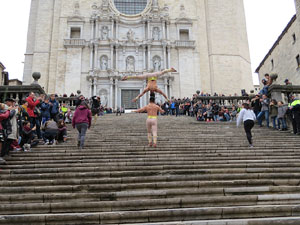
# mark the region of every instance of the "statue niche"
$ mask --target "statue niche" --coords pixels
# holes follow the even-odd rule
[[[109,32],[109,30],[107,26],[103,26],[101,29],[101,40],[108,40]]]
[[[155,41],[160,40],[160,31],[159,27],[154,27],[153,30],[153,35],[152,33],[153,40],[157,40]]]
[[[135,70],[135,58],[132,56],[128,56],[126,60],[126,71],[129,72],[134,72]]]
[[[153,68],[155,72],[162,70],[161,69],[161,58],[158,56],[154,56],[153,59]]]
[[[106,55],[102,55],[104,56],[101,56],[100,61],[100,69],[103,70],[103,71],[108,69],[108,57]]]

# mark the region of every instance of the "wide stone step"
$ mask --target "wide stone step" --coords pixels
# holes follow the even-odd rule
[[[112,224],[135,223],[147,223],[158,222],[181,221],[217,219],[232,219],[268,217],[298,216],[300,212],[300,208],[299,205],[263,205],[259,206],[244,206],[222,207],[208,207],[192,208],[170,209],[143,210],[133,211],[100,212],[78,213],[64,213],[38,214],[16,215],[2,215],[0,218],[0,224],[22,224],[26,223],[35,224],[86,224],[90,223],[97,224]]]

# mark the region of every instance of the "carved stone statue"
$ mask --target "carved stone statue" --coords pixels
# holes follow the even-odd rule
[[[133,41],[134,39],[134,33],[131,28],[127,33],[127,37],[128,41]]]
[[[103,107],[107,106],[108,100],[107,93],[108,93],[106,89],[101,89],[100,92],[101,105],[105,106]]]
[[[154,27],[153,32],[153,40],[160,40],[160,29],[158,27]]]
[[[107,70],[108,68],[108,57],[104,55],[104,57],[103,55],[100,59],[100,66],[101,70]]]
[[[155,72],[162,70],[161,69],[161,60],[159,56],[155,56],[153,59],[153,67]]]
[[[128,56],[126,60],[126,68],[127,72],[134,72],[135,70],[135,60],[133,56]]]
[[[109,31],[107,26],[103,26],[101,30],[101,39],[103,40],[107,40],[108,38]]]

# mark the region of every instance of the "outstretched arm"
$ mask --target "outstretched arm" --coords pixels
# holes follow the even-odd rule
[[[144,75],[130,76],[124,76],[122,79],[122,81],[130,79],[137,79],[142,80],[152,77],[158,77],[164,75],[166,73],[171,72],[175,72],[177,71],[173,68],[169,69],[165,69],[165,70],[152,73],[142,74]]]
[[[146,106],[137,110],[132,111],[136,113],[141,113],[146,111]]]

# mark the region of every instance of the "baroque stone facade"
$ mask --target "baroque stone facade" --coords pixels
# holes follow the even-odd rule
[[[156,71],[171,67],[175,67],[179,72],[168,74],[158,80],[158,86],[170,97],[190,97],[198,90],[210,93],[217,92],[227,94],[240,93],[241,89],[252,90],[253,86],[251,74],[249,50],[246,29],[243,0],[178,0],[132,0],[132,4],[142,8],[137,12],[127,3],[122,5],[122,0],[32,0],[24,74],[24,83],[31,83],[31,74],[35,71],[41,72],[42,76],[40,83],[48,93],[68,94],[75,93],[80,89],[85,96],[100,95],[103,103],[113,107],[136,108],[129,101],[144,89],[147,81],[120,81],[124,75],[133,75]],[[147,95],[138,102],[142,106],[147,103]]]
[[[256,73],[258,73],[260,81],[263,79],[266,73],[274,73],[278,74],[277,84],[284,84],[284,80],[288,79],[295,85],[300,85],[300,39],[300,0],[295,0],[297,14],[293,16],[283,31],[256,70]],[[263,85],[260,83],[261,87]]]

